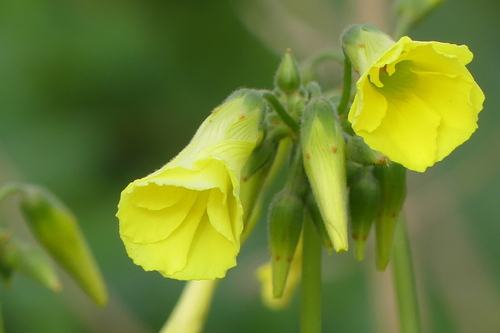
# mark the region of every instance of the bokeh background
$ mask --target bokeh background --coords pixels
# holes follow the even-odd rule
[[[64,290],[55,295],[25,277],[17,276],[11,288],[0,288],[0,297],[7,333],[46,332],[56,333],[113,332],[148,333],[158,331],[171,312],[184,283],[166,279],[155,272],[145,272],[128,258],[118,235],[118,222],[114,216],[120,192],[129,182],[159,168],[185,146],[201,121],[231,92],[239,87],[272,88],[273,74],[285,49],[290,46],[300,61],[326,47],[338,47],[339,34],[350,23],[370,22],[390,32],[392,14],[391,1],[345,0],[208,0],[122,0],[118,1],[74,0],[1,0],[0,5],[0,185],[17,179],[50,187],[75,213],[102,269],[110,294],[109,306],[96,308],[63,272]],[[469,68],[487,96],[477,131],[469,141],[424,174],[410,173],[407,210],[425,332],[500,332],[500,131],[500,57],[500,3],[496,0],[449,0],[409,35],[415,39],[467,44],[476,56]],[[398,332],[390,272],[375,272],[372,242],[365,262],[356,263],[351,252],[324,258],[324,332]],[[259,286],[253,271],[267,260],[266,229],[263,222],[240,254],[238,266],[230,271],[217,291],[205,332],[298,332],[298,296],[290,308],[279,313],[267,309],[260,303]],[[1,221],[12,228],[18,237],[33,242],[19,214],[16,198],[9,198],[1,205]],[[331,63],[322,68],[322,80],[334,84],[340,69]]]

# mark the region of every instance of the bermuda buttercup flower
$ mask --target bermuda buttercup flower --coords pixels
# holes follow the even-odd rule
[[[183,280],[196,280],[222,278],[228,269],[236,265],[236,256],[240,249],[240,237],[243,227],[242,217],[243,211],[239,196],[241,171],[257,142],[259,124],[264,102],[258,92],[244,89],[235,93],[211,114],[202,124],[189,144],[173,160],[157,171],[128,185],[121,194],[117,216],[120,222],[120,234],[129,256],[147,271],[155,270],[160,272],[163,276]]]
[[[344,36],[344,51],[361,76],[356,84],[357,92],[348,116],[354,130],[373,149],[378,151],[409,169],[421,172],[447,156],[457,147],[470,138],[477,127],[478,114],[481,110],[485,96],[465,66],[472,60],[473,55],[465,45],[460,46],[446,43],[413,41],[408,37],[402,37],[398,42],[394,42],[386,35],[369,26],[353,26]],[[370,37],[376,34],[375,43],[370,43]]]

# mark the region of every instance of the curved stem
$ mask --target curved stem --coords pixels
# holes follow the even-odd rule
[[[308,214],[303,226],[303,252],[302,275],[301,316],[301,333],[321,333],[321,264],[322,244],[318,237],[314,226]]]
[[[0,188],[0,203],[9,195],[13,193],[20,192],[23,190],[23,185],[20,183],[9,183]]]
[[[272,93],[268,92],[263,92],[263,96],[273,107],[281,118],[285,123],[286,125],[292,129],[294,133],[298,134],[300,130],[300,128],[296,121],[288,114],[282,105],[279,101]]]
[[[404,218],[400,218],[399,225],[396,230],[394,239],[393,260],[393,273],[399,313],[400,332],[405,333],[418,333],[422,331],[420,319],[415,280],[413,270],[409,243],[407,231],[406,222]]]
[[[346,113],[351,94],[352,76],[352,67],[349,59],[345,56],[344,63],[343,85],[343,89],[340,102],[338,109],[338,115],[342,118]]]

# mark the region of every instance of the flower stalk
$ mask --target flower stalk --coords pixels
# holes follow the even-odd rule
[[[416,288],[416,284],[413,269],[408,233],[405,219],[401,217],[395,234],[393,260],[393,274],[397,301],[400,329],[400,333],[422,333]]]
[[[321,303],[321,265],[322,245],[310,217],[306,217],[303,226],[303,252],[302,275],[301,314],[300,318],[301,322],[301,333],[321,333],[322,320]]]

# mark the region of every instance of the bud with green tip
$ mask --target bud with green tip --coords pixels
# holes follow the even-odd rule
[[[274,298],[280,298],[283,293],[292,261],[299,241],[302,227],[304,212],[303,200],[293,191],[286,187],[281,192],[277,194],[271,205],[269,219],[269,232],[271,253],[273,292]]]
[[[30,185],[23,188],[23,194],[21,202],[21,209],[31,228],[34,234],[44,247],[50,254],[78,283],[89,296],[99,305],[104,305],[107,301],[107,294],[103,280],[89,248],[80,230],[75,217],[64,204],[53,195],[44,189],[40,187]]]
[[[362,75],[384,53],[395,43],[391,37],[369,24],[359,24],[348,27],[344,32],[342,36],[342,46],[344,54],[350,61],[356,71]]]
[[[398,164],[393,162],[388,167],[378,166],[374,168],[374,175],[380,183],[381,189],[381,198],[379,211],[376,220],[376,226],[377,270],[385,270],[389,262],[390,258],[395,229],[406,197],[406,168]]]
[[[353,162],[358,164],[367,166],[376,164],[387,165],[388,161],[387,157],[378,152],[374,151],[366,144],[362,138],[356,135],[352,135],[347,141],[346,146],[346,151],[347,159]]]
[[[62,286],[57,274],[49,259],[41,249],[29,246],[15,239],[4,230],[0,230],[0,273],[8,285],[14,272],[18,272],[35,280],[52,291],[57,292],[61,290]]]
[[[304,110],[303,119],[301,127],[301,142],[303,154],[304,165],[309,182],[325,224],[326,229],[337,252],[348,251],[347,226],[348,217],[347,210],[347,194],[345,158],[345,144],[341,129],[332,106],[327,100],[318,98],[311,100]]]
[[[285,54],[282,59],[275,76],[275,86],[286,94],[290,95],[299,89],[301,84],[301,79],[300,74],[297,63],[295,59],[292,54],[291,49],[287,49]]]
[[[356,259],[360,262],[363,258],[367,239],[372,225],[376,217],[379,205],[381,192],[380,185],[372,173],[372,168],[367,167],[362,170],[360,175],[349,184],[349,202],[351,221],[351,229],[352,237],[355,241],[356,248],[355,253]]]

